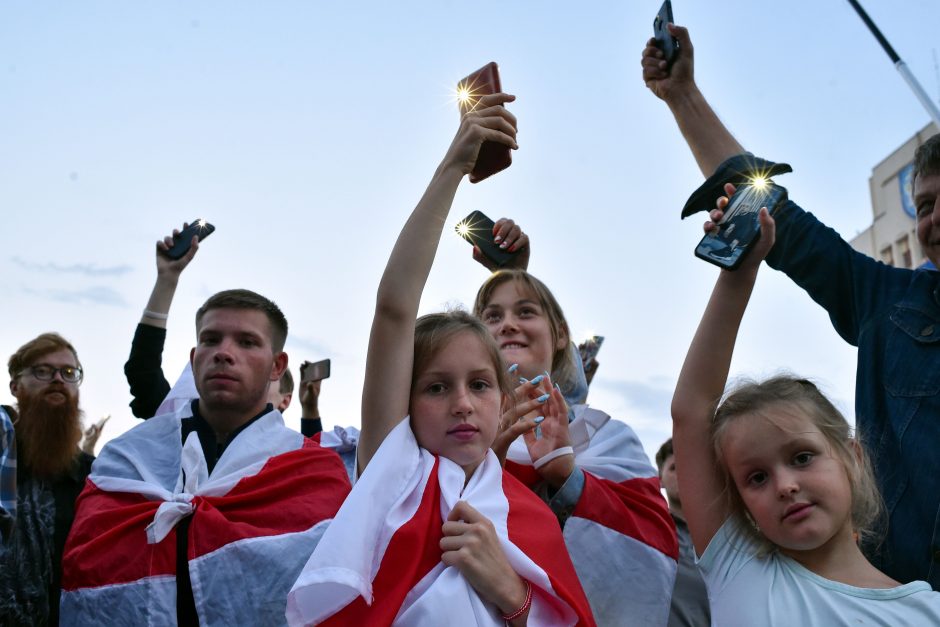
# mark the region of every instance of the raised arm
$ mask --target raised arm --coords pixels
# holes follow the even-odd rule
[[[694,51],[687,28],[669,25],[670,32],[679,42],[679,53],[671,68],[667,68],[663,53],[655,44],[654,38],[649,40],[642,54],[643,78],[648,88],[668,105],[703,174],[707,177],[714,173],[721,163],[732,156],[743,153],[744,149],[725,126],[705,99],[694,80]]]
[[[393,249],[378,289],[375,314],[369,341],[362,404],[362,427],[357,453],[360,472],[364,469],[386,436],[409,411],[413,356],[414,327],[420,300],[456,190],[462,178],[472,170],[484,141],[494,141],[516,148],[516,118],[501,105],[515,99],[503,93],[482,97],[478,108],[464,116],[454,140],[421,199],[404,226]]]
[[[760,211],[762,236],[738,270],[721,272],[683,364],[672,403],[673,439],[680,492],[684,511],[697,553],[701,554],[730,513],[723,500],[723,483],[711,440],[711,422],[726,384],[737,334],[755,282],[760,263],[769,251],[774,241],[774,223],[765,208]],[[722,209],[728,200],[724,197],[718,205]]]
[[[179,230],[174,230],[173,234],[156,243],[157,278],[133,339],[130,355],[124,369],[133,399],[130,406],[134,415],[145,419],[153,416],[162,401],[171,389],[162,369],[162,355],[169,310],[182,272],[194,257],[198,249],[198,236],[194,236],[190,250],[181,259],[173,260],[164,254],[173,245],[173,236],[179,235]]]

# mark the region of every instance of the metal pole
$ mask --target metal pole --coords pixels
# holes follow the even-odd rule
[[[940,109],[932,100],[913,75],[907,65],[898,55],[868,15],[856,0],[848,0],[880,44],[915,95],[927,111],[937,127],[940,128]]]

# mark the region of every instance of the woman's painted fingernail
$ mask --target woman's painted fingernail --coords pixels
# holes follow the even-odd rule
[[[554,386],[556,390],[558,390],[559,393],[563,392],[562,391],[559,384],[557,383],[556,382]]]
[[[545,420],[545,417],[543,416],[539,416],[534,419],[534,423],[537,425],[541,423]]]
[[[544,375],[538,375],[529,382],[530,383],[534,386],[539,384],[544,378]]]
[[[543,373],[546,378],[550,378],[551,376],[549,372],[548,371],[544,371]]]
[[[543,403],[549,399],[550,398],[550,394],[543,394],[543,395],[539,397],[536,399],[539,403]]]
[[[534,434],[535,435],[535,439],[538,440],[542,438],[542,429],[541,425],[537,426],[536,426]]]
[[[508,245],[508,242],[505,242],[505,241],[501,243],[500,246],[501,249],[505,249]]]
[[[526,384],[530,382],[529,381],[523,377],[520,377],[519,381],[520,385]]]
[[[515,372],[518,368],[520,366],[516,363],[510,365],[507,372],[511,374]]]
[[[498,235],[494,237],[494,243],[500,243],[502,240],[502,238]]]

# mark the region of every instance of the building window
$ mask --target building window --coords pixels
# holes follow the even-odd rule
[[[898,249],[899,259],[904,268],[913,268],[913,263],[908,234],[901,238],[896,243]]]
[[[889,245],[882,249],[880,254],[882,262],[883,262],[889,265],[894,266],[894,261],[892,247]]]

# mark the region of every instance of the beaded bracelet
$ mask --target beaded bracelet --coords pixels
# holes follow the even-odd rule
[[[532,592],[530,584],[527,580],[523,579],[526,586],[526,595],[524,603],[520,608],[509,614],[502,615],[502,619],[508,624],[509,622],[518,618],[524,614],[530,609],[532,601]]]

